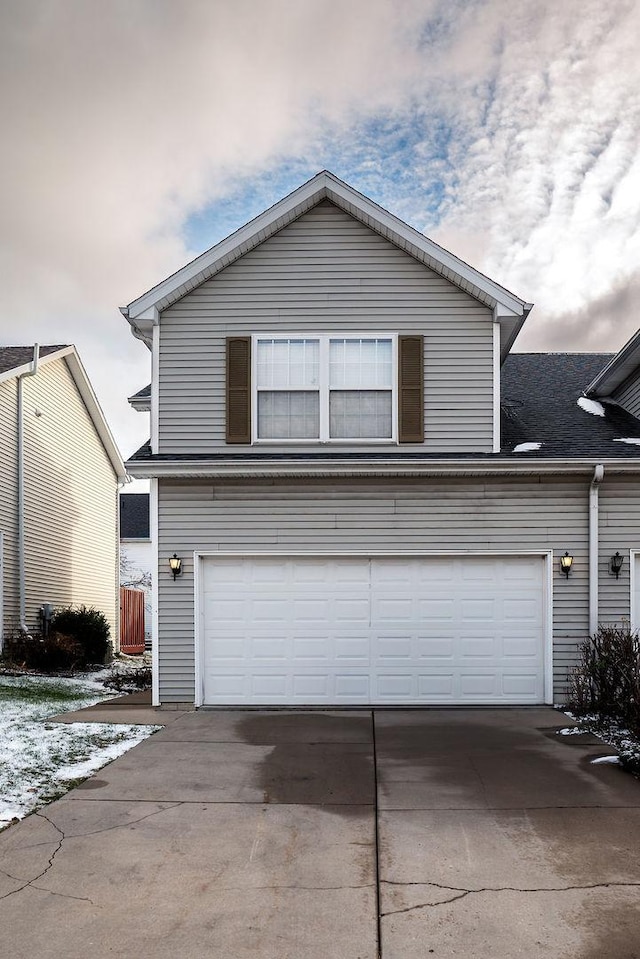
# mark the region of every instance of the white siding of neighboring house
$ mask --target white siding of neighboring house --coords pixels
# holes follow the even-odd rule
[[[555,694],[559,697],[566,693],[567,669],[575,662],[577,645],[588,633],[588,495],[590,477],[575,478],[435,479],[414,480],[325,480],[245,482],[159,481],[159,606],[160,694],[162,702],[194,702],[194,612],[193,551],[226,550],[235,552],[350,551],[472,551],[483,552],[554,551],[553,584],[553,643]],[[182,557],[184,573],[174,584],[165,559],[175,552]],[[567,549],[574,554],[574,566],[568,581],[559,571],[559,558]],[[634,530],[640,546],[640,524]]]
[[[150,540],[132,539],[120,539],[120,579],[121,585],[130,584],[130,588],[142,588],[145,594],[145,638],[151,638],[151,588],[135,585],[144,575],[149,579],[152,575],[152,546]]]
[[[0,439],[2,443],[2,451],[0,455],[0,530],[4,535],[4,545],[3,580],[2,587],[5,632],[17,625],[19,608],[18,587],[17,548],[17,449],[16,406],[17,400],[16,379],[0,382]]]
[[[402,450],[423,449],[433,452],[492,452],[493,445],[493,324],[491,311],[449,282],[326,200],[161,313],[160,331],[159,420],[159,453],[207,453],[225,448],[225,338],[230,335],[317,334],[424,334],[425,400],[425,446],[403,444]],[[339,444],[342,451],[352,448],[361,451],[367,447]],[[282,447],[269,444],[270,453]],[[377,452],[390,447],[374,446]]]
[[[45,601],[55,605],[82,604],[100,609],[109,621],[112,638],[117,643],[118,629],[118,600],[117,479],[64,358],[40,366],[36,375],[23,380],[24,399],[26,575],[26,616],[29,627],[38,627],[38,610]],[[0,527],[5,533],[5,630],[17,627],[19,619],[19,609],[17,577],[15,411],[16,379],[0,383],[0,421],[4,450],[0,462]]]

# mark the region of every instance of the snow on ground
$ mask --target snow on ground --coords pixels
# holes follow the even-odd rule
[[[601,416],[605,416],[604,408],[602,404],[596,401],[591,400],[582,396],[577,401],[578,405],[585,411],[594,415]]]
[[[609,764],[616,765],[620,763],[620,759],[619,756],[609,756],[611,755],[597,758],[591,760],[591,764]]]
[[[20,819],[38,807],[63,794],[79,780],[83,779],[151,735],[159,727],[100,723],[81,723],[66,724],[46,722],[48,718],[64,711],[80,709],[114,696],[92,676],[80,679],[25,676],[18,677],[0,676],[0,829],[14,819]]]

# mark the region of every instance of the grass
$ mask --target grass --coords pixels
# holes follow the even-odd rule
[[[59,713],[82,708],[113,696],[99,684],[90,680],[26,676],[16,677],[0,676],[0,827],[27,814],[39,806],[61,796],[88,776],[150,735],[157,727],[98,723],[54,723],[47,720]]]

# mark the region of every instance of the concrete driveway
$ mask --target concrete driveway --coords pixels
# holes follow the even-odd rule
[[[632,959],[640,956],[640,783],[613,766],[590,765],[590,759],[609,751],[589,736],[556,736],[562,717],[550,709],[369,710],[338,713],[205,711],[162,715],[170,724],[61,799],[0,835],[0,923],[3,954],[12,959],[109,957],[163,959],[420,959],[454,957],[469,959]]]

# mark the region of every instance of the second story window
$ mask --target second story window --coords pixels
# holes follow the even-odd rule
[[[393,338],[327,337],[313,338],[255,338],[255,381],[256,439],[261,440],[390,440],[394,440],[394,392],[395,344]]]

